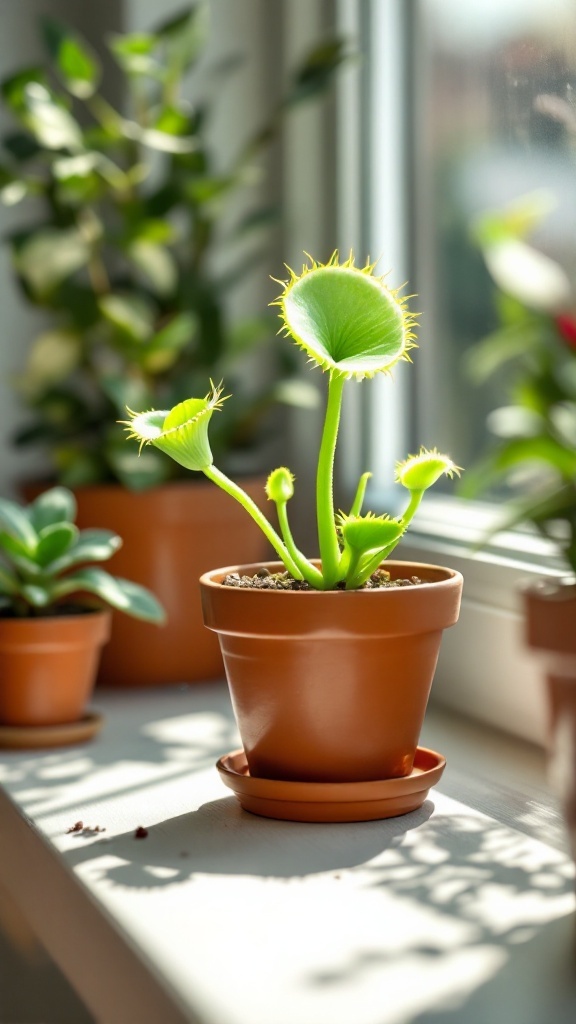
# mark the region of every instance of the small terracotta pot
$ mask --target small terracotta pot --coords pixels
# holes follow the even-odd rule
[[[113,613],[111,638],[103,653],[97,682],[106,686],[132,688],[208,680],[224,675],[218,640],[203,627],[198,577],[213,566],[244,558],[248,561],[265,558],[269,548],[261,531],[241,507],[211,482],[202,479],[176,482],[136,493],[114,484],[85,487],[74,492],[78,505],[77,525],[82,529],[95,527],[110,529],[123,537],[123,546],[104,567],[113,574],[144,585],[158,597],[167,612],[167,623],[161,627],[132,618],[120,612]],[[244,489],[262,508],[266,504],[265,477],[243,480]],[[41,489],[26,488],[28,498]]]
[[[106,643],[110,634],[111,613],[107,610],[71,615],[63,615],[25,619],[0,618],[0,724],[12,726],[45,726],[76,722],[82,717],[93,690],[102,646]]]
[[[551,784],[561,802],[574,858],[576,861],[576,580],[572,577],[529,581],[521,590],[525,617],[526,643],[539,659],[545,684],[549,717],[548,725],[549,765]]]
[[[220,569],[206,574],[200,580],[205,624],[219,636],[231,697],[250,773],[254,777],[315,782],[341,782],[375,780],[406,776],[411,772],[438,656],[442,631],[457,622],[462,588],[462,575],[451,569],[414,563],[386,562],[386,567],[395,578],[419,575],[422,585],[363,591],[282,591],[247,589],[222,586],[221,581],[230,570],[251,576],[260,568],[257,564]],[[278,563],[266,564],[272,572],[284,568]]]

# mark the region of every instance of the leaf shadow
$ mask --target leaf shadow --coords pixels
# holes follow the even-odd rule
[[[14,796],[33,801],[33,814],[40,820],[44,813],[72,811],[77,816],[78,800],[73,787],[82,785],[84,781],[102,779],[102,792],[117,797],[135,792],[149,784],[149,766],[167,769],[162,778],[175,779],[213,767],[223,753],[238,746],[238,733],[227,690],[217,685],[197,684],[152,690],[143,702],[140,694],[110,693],[102,733],[89,742],[70,746],[29,752],[3,752],[0,764],[0,779]],[[133,766],[129,781],[114,781],[110,769],[120,766]],[[116,715],[113,710],[115,700],[123,705],[123,713]],[[126,729],[126,708],[128,704],[130,728]],[[193,698],[187,706],[188,693]]]
[[[177,884],[197,874],[242,875],[288,879],[359,866],[400,842],[406,833],[427,821],[433,812],[434,804],[429,799],[419,809],[401,817],[372,822],[348,823],[298,823],[259,817],[242,810],[234,797],[225,797],[205,804],[196,811],[168,819],[150,827],[145,838],[137,839],[135,831],[79,844],[77,849],[64,854],[71,868],[104,856],[107,861],[101,871],[110,882],[129,888],[147,888]],[[118,863],[109,865],[109,856],[117,858]]]
[[[385,941],[359,949],[327,970],[309,973],[310,987],[340,989],[409,962],[422,987],[434,992],[433,1000],[414,994],[411,1024],[482,1024],[493,1017],[494,1007],[500,1007],[507,1024],[540,1024],[549,1018],[550,978],[562,979],[555,1024],[569,1024],[576,1019],[576,949],[574,929],[574,869],[565,856],[541,843],[536,843],[500,822],[466,813],[459,815],[437,814],[416,833],[407,835],[394,860],[383,858],[366,865],[363,875],[367,887],[395,900],[400,899],[406,915],[417,911],[422,927],[402,936],[394,945]],[[431,1003],[441,1008],[423,1012],[421,1006]]]

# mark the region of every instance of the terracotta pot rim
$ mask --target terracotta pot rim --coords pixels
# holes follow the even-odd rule
[[[30,627],[31,624],[37,624],[42,628],[47,628],[47,626],[52,626],[56,623],[75,623],[87,619],[92,619],[96,617],[105,618],[111,618],[112,612],[110,608],[83,608],[75,612],[64,614],[51,614],[39,616],[28,616],[24,617],[8,616],[0,614],[0,624],[8,624],[16,626],[14,627],[23,626]]]
[[[106,643],[109,638],[112,620],[111,609],[92,609],[86,614],[17,618],[0,618],[0,647],[3,651],[20,648],[35,648],[39,651],[53,649],[59,646],[71,645],[81,647],[95,643],[99,645]]]
[[[539,577],[531,577],[518,583],[519,592],[530,597],[544,601],[557,601],[574,600],[576,593],[576,574],[566,573],[558,576],[554,575]]]
[[[450,568],[413,562],[387,562],[397,578],[415,573],[429,580],[420,585],[361,590],[311,590],[297,591],[223,586],[221,582],[228,570],[253,572],[263,565],[270,569],[283,568],[282,563],[267,561],[212,571],[199,577],[205,625],[221,636],[225,634],[239,636],[289,638],[385,637],[415,635],[443,630],[457,622],[463,581],[461,573]]]
[[[237,593],[260,597],[272,595],[290,599],[301,598],[318,600],[327,596],[337,594],[346,599],[357,598],[361,594],[363,598],[387,595],[389,600],[392,595],[409,593],[412,588],[406,587],[396,588],[390,587],[350,590],[283,590],[227,587],[226,590],[233,590]],[[385,567],[406,567],[407,574],[418,575],[418,570],[444,574],[442,578],[424,580],[414,588],[421,592],[423,588],[452,586],[463,579],[462,574],[457,570],[436,564],[403,560],[388,560],[381,564]],[[273,572],[286,570],[284,564],[275,560],[227,566],[211,570],[201,575],[199,584],[211,588],[220,588],[222,579],[227,575],[235,572],[241,575],[254,575],[259,569],[264,567]],[[312,559],[313,564],[319,564],[319,560]]]

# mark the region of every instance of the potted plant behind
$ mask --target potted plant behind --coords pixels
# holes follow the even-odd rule
[[[115,34],[106,43],[119,68],[126,111],[114,107],[101,87],[102,68],[91,47],[74,30],[50,17],[41,22],[49,60],[44,67],[25,67],[5,80],[0,88],[5,109],[18,125],[3,138],[0,196],[7,205],[32,200],[33,217],[9,238],[14,270],[26,299],[49,313],[51,324],[34,342],[17,385],[31,416],[15,440],[49,451],[53,481],[76,490],[80,525],[109,527],[126,539],[114,562],[115,570],[152,588],[168,609],[168,624],[162,640],[142,624],[117,616],[101,663],[105,682],[140,686],[208,678],[223,672],[217,642],[203,627],[195,578],[214,560],[234,560],[241,549],[256,560],[268,552],[257,529],[199,476],[193,482],[159,451],[148,450],[141,459],[127,449],[116,421],[127,405],[136,410],[173,405],[202,386],[208,377],[233,379],[239,400],[219,420],[212,443],[224,465],[240,461],[247,469],[246,489],[257,501],[262,491],[262,448],[275,428],[271,413],[277,402],[310,402],[316,392],[297,380],[286,358],[260,379],[245,370],[261,348],[270,362],[269,342],[273,334],[269,313],[231,322],[229,300],[255,266],[277,213],[272,204],[250,199],[256,172],[289,111],[324,94],[346,54],[344,42],[332,38],[315,45],[289,77],[282,97],[226,167],[218,167],[210,142],[212,116],[238,63],[231,60],[212,66],[202,63],[208,39],[208,3],[198,3],[146,33]],[[197,75],[195,103],[186,98],[188,74]]]
[[[506,380],[507,404],[490,415],[489,424],[497,437],[476,465],[469,472],[460,492],[467,498],[491,491],[506,509],[489,534],[528,525],[551,544],[550,568],[545,576],[526,580],[520,589],[526,643],[541,663],[549,713],[550,776],[563,807],[573,853],[576,860],[576,318],[571,280],[561,265],[527,241],[550,207],[550,198],[539,193],[526,196],[504,209],[486,212],[473,228],[497,289],[496,300],[501,323],[494,332],[475,345],[468,356],[468,371],[477,385],[497,376]]]
[[[96,564],[110,559],[123,540],[106,529],[79,530],[75,523],[76,503],[71,490],[57,486],[43,493],[27,507],[6,499],[0,499],[0,746],[42,747],[77,742],[93,736],[100,726],[100,715],[85,712],[95,681],[101,649],[110,636],[111,608],[149,623],[161,624],[165,613],[155,596],[138,584],[113,576]]]
[[[343,391],[347,383],[390,371],[414,347],[414,320],[403,298],[374,273],[374,266],[356,267],[352,256],[340,264],[337,253],[324,265],[311,261],[298,276],[291,271],[278,302],[284,330],[327,375],[328,390],[325,420],[318,459],[316,509],[320,558],[310,560],[297,547],[289,525],[288,504],[294,492],[294,476],[285,466],[272,471],[266,483],[267,498],[275,505],[280,533],[245,492],[215,465],[208,438],[208,425],[225,400],[220,385],[202,399],[190,398],[170,410],[131,414],[127,429],[143,450],[152,444],[190,470],[199,470],[237,501],[259,525],[281,562],[221,568],[204,574],[200,580],[206,626],[218,634],[243,748],[218,762],[221,774],[246,809],[266,815],[304,820],[360,820],[407,812],[420,805],[445,764],[441,756],[417,746],[444,629],[457,622],[463,578],[454,569],[388,560],[412,519],[426,490],[443,475],[459,472],[452,460],[436,451],[421,451],[397,466],[397,481],[409,492],[405,511],[398,517],[361,512],[370,473],[361,475],[350,512],[334,514],[333,471]]]

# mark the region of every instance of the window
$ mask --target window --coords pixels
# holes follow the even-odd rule
[[[363,58],[356,99],[363,136],[358,152],[350,152],[350,129],[344,133],[342,182],[360,183],[361,211],[354,223],[348,208],[353,189],[340,186],[344,214],[341,247],[370,252],[396,287],[407,280],[423,313],[414,365],[395,375],[395,380],[374,380],[364,434],[367,468],[375,469],[372,507],[390,508],[389,486],[393,461],[423,444],[447,450],[463,466],[471,465],[487,442],[486,417],[501,399],[495,391],[474,389],[464,376],[463,357],[467,348],[493,326],[492,285],[480,255],[469,238],[474,216],[544,186],[552,192],[557,204],[538,242],[573,272],[576,255],[576,158],[565,130],[554,115],[555,103],[571,102],[576,83],[576,9],[570,0],[507,0],[471,0],[465,4],[452,0],[361,0],[355,7],[355,24],[346,0],[341,4],[344,23],[358,31]],[[455,565],[465,574],[465,594],[460,625],[446,636],[435,691],[442,702],[541,743],[545,737],[545,718],[537,669],[523,649],[517,584],[525,575],[557,570],[553,552],[527,531],[498,535],[489,547],[474,555],[473,544],[500,510],[486,502],[475,504],[458,500],[450,483],[443,493],[436,488],[403,546],[403,556]],[[390,449],[387,465],[377,464],[382,436]]]
[[[574,270],[576,226],[576,153],[566,124],[558,117],[561,105],[571,105],[576,87],[576,6],[569,0],[550,0],[545,5],[535,0],[473,0],[464,4],[449,0],[420,0],[412,6],[414,14],[409,43],[414,81],[414,264],[417,287],[426,315],[423,327],[426,339],[423,357],[426,394],[420,391],[418,432],[424,442],[453,447],[455,460],[468,467],[484,447],[486,414],[501,400],[496,390],[466,387],[461,358],[467,347],[494,327],[493,286],[480,255],[470,239],[471,226],[478,214],[488,209],[497,209],[534,191],[548,191],[555,206],[543,222],[537,238],[539,247]]]

